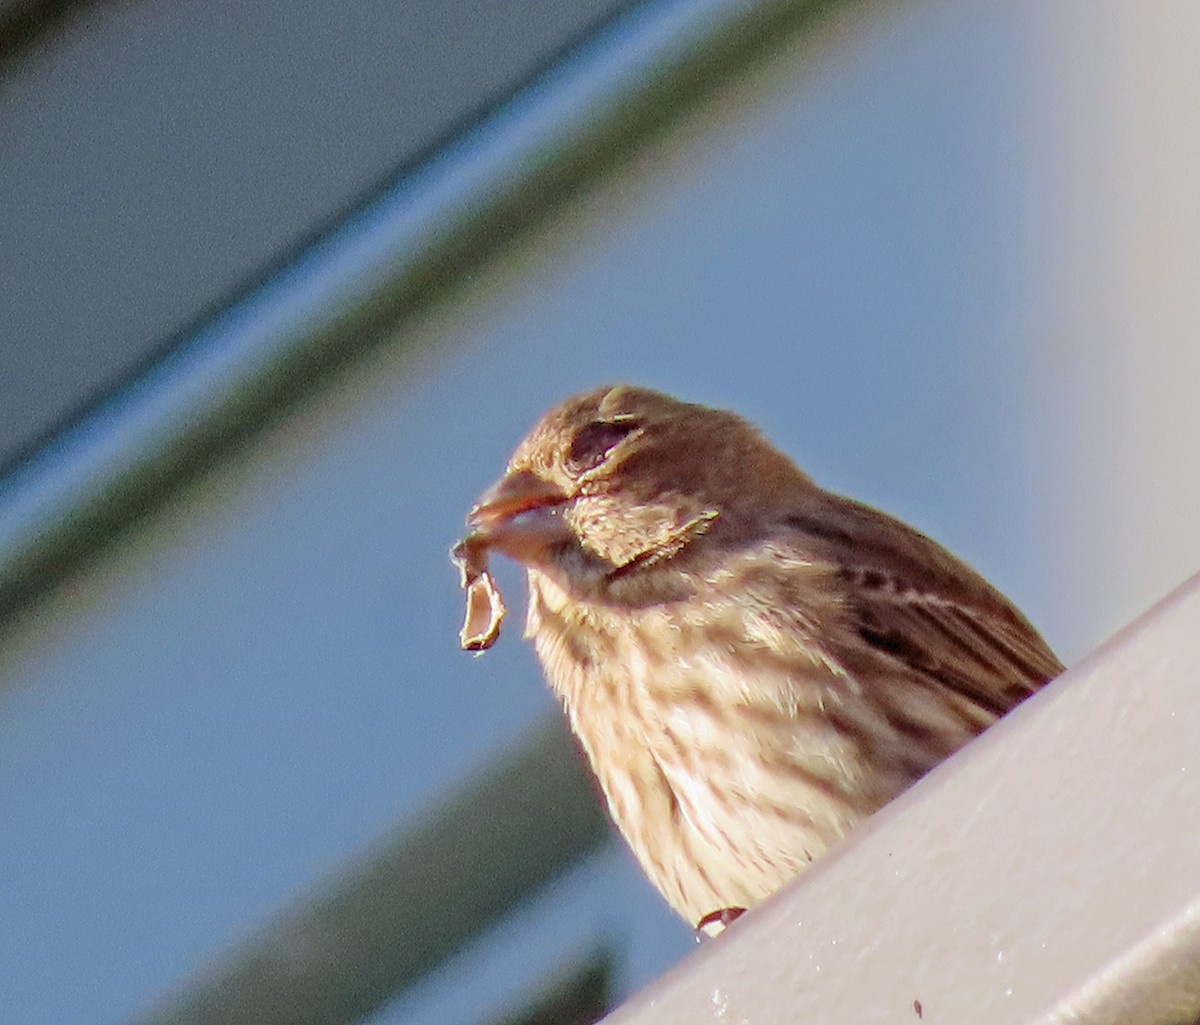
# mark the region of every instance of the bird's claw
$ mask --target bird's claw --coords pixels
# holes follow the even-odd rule
[[[744,914],[745,908],[731,907],[717,910],[704,915],[697,924],[695,930],[697,942],[703,942],[715,938],[723,933],[727,926]]]

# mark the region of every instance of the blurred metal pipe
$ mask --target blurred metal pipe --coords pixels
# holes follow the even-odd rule
[[[600,947],[588,956],[573,955],[565,963],[567,967],[559,970],[528,999],[522,1009],[495,1020],[494,1025],[586,1025],[596,1022],[611,1009],[613,998],[614,953],[607,947]]]
[[[187,986],[136,1025],[343,1025],[355,1022],[389,1000],[562,871],[606,842],[610,832],[589,778],[563,723],[548,724],[521,750],[419,824],[405,829],[364,865],[348,871]]]
[[[272,280],[178,345],[142,375],[53,439],[0,481],[0,618],[13,614],[237,442],[249,437],[332,370],[380,341],[384,329],[427,308],[479,264],[548,216],[563,201],[736,72],[835,0],[656,0],[638,5],[478,126],[431,158]]]

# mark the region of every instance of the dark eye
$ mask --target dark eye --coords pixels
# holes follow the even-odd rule
[[[589,471],[599,465],[614,447],[638,428],[637,422],[630,417],[609,421],[597,421],[589,424],[580,430],[573,439],[567,453],[567,460],[573,470],[580,473]]]

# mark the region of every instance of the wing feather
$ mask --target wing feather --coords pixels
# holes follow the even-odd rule
[[[828,496],[836,505],[787,518],[787,527],[800,533],[799,545],[833,567],[844,584],[843,600],[851,631],[879,657],[893,661],[967,700],[997,718],[1059,674],[1064,668],[1032,624],[1001,594],[965,564],[924,535],[867,506]]]

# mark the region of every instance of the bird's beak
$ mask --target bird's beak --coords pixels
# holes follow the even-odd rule
[[[525,470],[507,473],[481,496],[466,520],[471,529],[471,538],[522,563],[535,564],[542,561],[548,548],[554,544],[570,538],[572,532],[562,516],[569,498],[561,489],[531,472]]]

